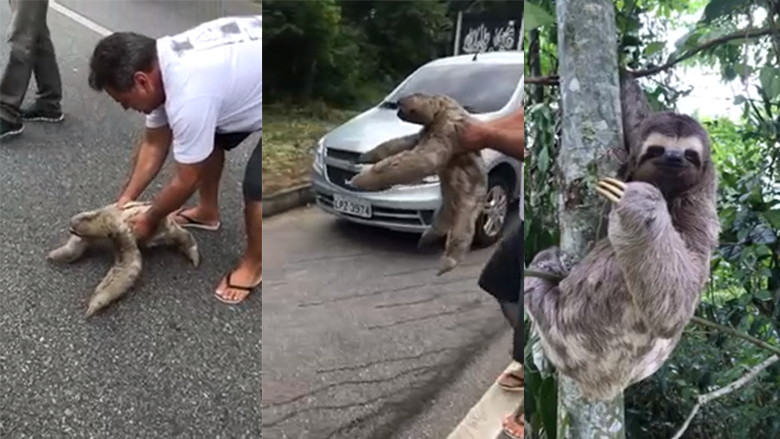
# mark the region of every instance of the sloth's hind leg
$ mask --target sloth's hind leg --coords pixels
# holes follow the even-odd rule
[[[71,235],[67,242],[63,245],[53,250],[46,256],[48,260],[58,263],[70,263],[74,262],[83,256],[86,251],[90,246],[90,242],[86,239],[73,235]]]
[[[439,276],[454,269],[462,260],[470,249],[475,231],[475,224],[481,209],[478,197],[468,196],[462,199],[456,204],[454,214],[453,225],[448,235],[444,254],[441,260],[440,268],[436,275]]]
[[[199,266],[200,260],[200,256],[197,243],[193,235],[189,232],[180,227],[178,227],[171,230],[170,238],[172,243],[180,252],[184,254],[193,265],[195,267]]]
[[[418,247],[422,247],[430,245],[447,234],[452,227],[454,219],[455,209],[454,205],[457,194],[453,192],[450,182],[441,179],[441,192],[442,198],[440,207],[436,212],[432,224],[421,236],[418,242]]]
[[[130,290],[140,275],[142,267],[142,261],[140,253],[137,248],[129,250],[124,254],[117,258],[117,262],[109,271],[97,287],[88,305],[86,313],[87,318],[91,316],[101,309],[120,298]]]
[[[536,272],[545,273],[561,278],[565,277],[567,273],[561,261],[561,253],[559,247],[551,247],[537,253],[529,265],[528,269]],[[525,298],[523,303],[535,303],[544,299],[552,289],[556,288],[559,282],[535,276],[525,276],[523,289]]]

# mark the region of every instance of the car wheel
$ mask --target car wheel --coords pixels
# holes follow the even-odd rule
[[[510,186],[506,178],[499,174],[490,174],[488,180],[487,195],[485,201],[483,210],[477,220],[473,244],[478,247],[486,247],[491,245],[498,241],[502,235],[507,219],[509,210]]]

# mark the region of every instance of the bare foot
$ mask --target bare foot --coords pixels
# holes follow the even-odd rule
[[[242,262],[237,269],[223,278],[215,293],[218,300],[230,304],[236,304],[241,302],[246,299],[253,290],[262,284],[262,269],[258,270]]]
[[[518,370],[513,370],[503,374],[499,377],[498,382],[499,387],[507,391],[513,392],[517,391],[524,392],[524,372],[522,368]]]
[[[172,215],[174,221],[183,227],[198,228],[206,230],[216,230],[220,227],[219,212],[208,209],[205,209],[200,206],[196,206],[188,209],[181,209],[173,214]]]
[[[508,436],[513,439],[524,439],[524,415],[517,416],[513,414],[504,418],[503,423],[503,427],[504,433]]]

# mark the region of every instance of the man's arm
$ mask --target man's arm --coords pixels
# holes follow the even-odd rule
[[[133,160],[133,171],[119,199],[120,204],[137,199],[149,185],[159,172],[163,165],[167,156],[172,140],[172,132],[169,126],[167,125],[157,128],[146,128],[143,139],[136,149]]]
[[[496,120],[488,122],[483,126],[483,142],[485,146],[522,161],[525,159],[524,136],[524,110],[522,107],[519,111],[515,112]]]
[[[146,214],[150,220],[157,222],[183,205],[196,190],[201,180],[206,162],[213,152],[218,110],[218,98],[205,96],[192,99],[181,105],[175,116],[169,114],[174,133],[173,152],[177,165],[177,172],[171,181],[162,190]]]

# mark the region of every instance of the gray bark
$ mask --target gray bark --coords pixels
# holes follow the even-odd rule
[[[561,230],[561,247],[565,264],[570,267],[581,259],[590,249],[595,241],[598,226],[607,220],[603,215],[604,200],[596,195],[594,187],[600,176],[615,176],[619,165],[609,150],[622,147],[622,130],[614,2],[607,0],[560,0],[556,2],[558,29],[559,73],[562,104],[562,136],[558,160],[560,175],[559,218]],[[621,439],[625,438],[623,395],[613,401],[591,404],[582,398],[576,383],[559,374],[558,403],[558,439]]]

